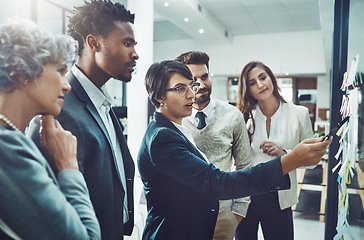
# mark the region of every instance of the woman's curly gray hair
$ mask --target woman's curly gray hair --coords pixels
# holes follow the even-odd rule
[[[44,67],[47,63],[58,64],[67,62],[72,60],[75,55],[76,49],[76,42],[71,37],[64,35],[55,35],[37,25],[29,20],[21,19],[9,21],[9,22],[0,26],[0,92],[5,90],[10,92],[16,88],[16,79],[19,77],[25,81],[30,82],[40,77],[43,73]]]

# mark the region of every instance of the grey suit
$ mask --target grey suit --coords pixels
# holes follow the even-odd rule
[[[0,231],[11,233],[21,239],[95,239],[100,239],[100,228],[91,204],[86,184],[82,175],[79,171],[73,170],[64,170],[58,173],[56,178],[46,160],[33,142],[22,134],[7,129],[0,124],[0,219]]]
[[[135,171],[135,167],[122,132],[120,123],[111,109],[110,113],[115,129],[116,135],[120,144],[125,173],[119,173],[113,148],[106,128],[94,105],[76,77],[69,71],[66,76],[70,83],[72,89],[69,93],[65,95],[65,103],[60,114],[57,118],[63,128],[72,132],[77,138],[77,156],[80,170],[84,175],[90,193],[90,197],[100,224],[101,229],[102,239],[122,239],[124,234],[129,236],[132,231],[134,223],[133,182]],[[125,192],[124,192],[120,176],[121,174],[125,174],[128,201],[129,221],[123,224],[123,205]],[[35,142],[39,144],[39,126],[30,128],[29,133]]]

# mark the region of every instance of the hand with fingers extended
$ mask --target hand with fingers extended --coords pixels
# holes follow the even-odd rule
[[[286,174],[291,171],[297,168],[302,167],[315,165],[319,163],[322,157],[326,152],[327,147],[332,143],[332,137],[325,141],[322,141],[324,137],[319,138],[307,139],[301,142],[290,152],[281,157],[281,161],[283,173]]]
[[[59,172],[66,169],[73,169],[77,170],[79,169],[77,161],[77,137],[73,136],[71,132],[64,130],[61,125],[53,116],[49,115],[45,115],[41,117],[41,127],[40,131],[41,135],[41,145],[44,153],[52,166]]]
[[[263,141],[260,146],[259,148],[263,150],[263,154],[264,153],[270,156],[281,156],[285,154],[286,153],[283,148],[279,147],[276,143],[268,141]]]

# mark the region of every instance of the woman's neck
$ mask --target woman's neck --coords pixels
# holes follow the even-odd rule
[[[166,110],[162,108],[158,108],[157,111],[158,112],[171,121],[180,125],[182,125],[182,119],[184,118],[177,118],[175,117]]]
[[[0,97],[0,113],[4,116],[14,125],[22,132],[24,132],[26,127],[33,116],[27,113],[29,109],[25,109],[23,108],[21,103],[25,99],[13,97],[15,96],[11,94],[6,94],[6,96],[2,95]],[[7,127],[10,125],[1,120],[1,124]]]
[[[272,117],[276,112],[278,109],[280,105],[280,104],[279,100],[275,97],[274,98],[267,100],[259,102],[258,101],[259,107],[260,109],[263,114],[268,118]]]

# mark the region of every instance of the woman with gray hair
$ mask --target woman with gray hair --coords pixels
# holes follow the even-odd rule
[[[100,229],[89,196],[88,190],[82,174],[78,171],[77,156],[77,139],[69,132],[64,130],[54,116],[59,114],[64,103],[64,96],[71,88],[65,77],[67,66],[66,62],[74,56],[75,50],[75,44],[72,38],[65,36],[55,36],[31,22],[26,20],[16,20],[0,26],[0,175],[0,239],[8,238],[15,239],[100,239]],[[41,145],[43,152],[53,160],[48,163],[31,139],[25,137],[24,132],[30,120],[35,116],[42,114]]]

